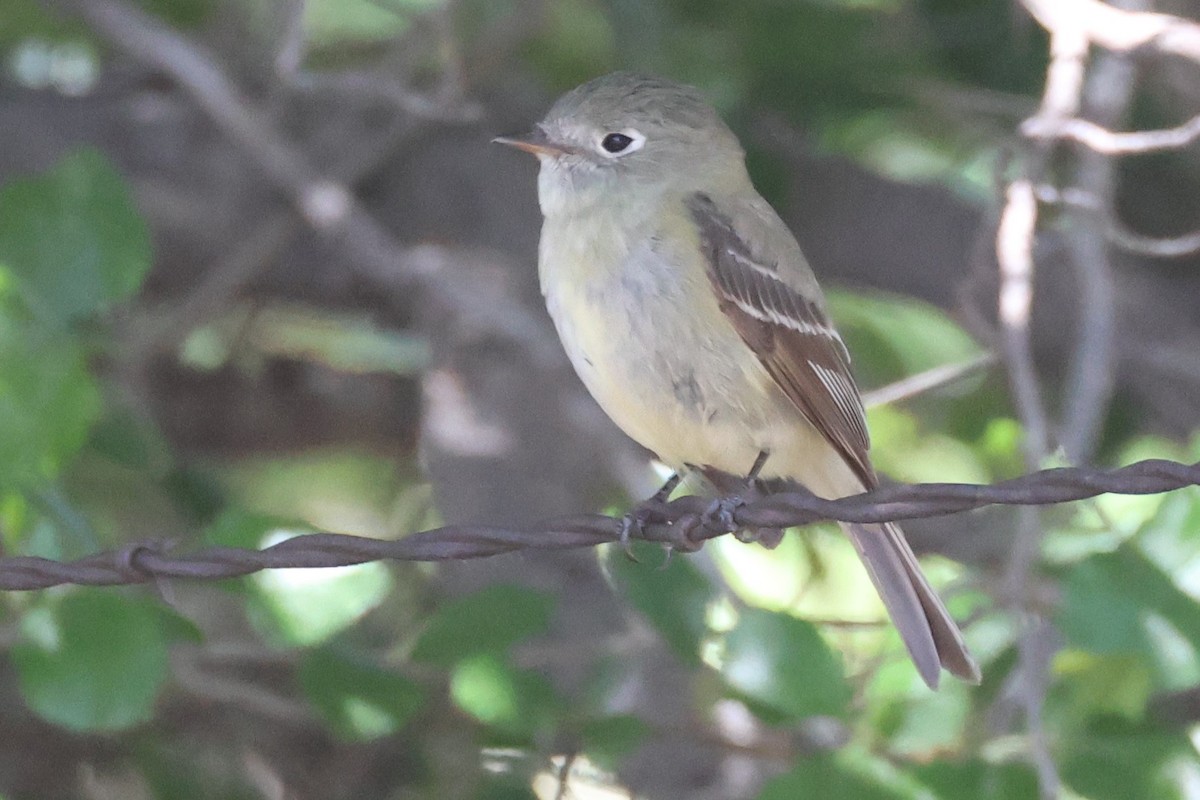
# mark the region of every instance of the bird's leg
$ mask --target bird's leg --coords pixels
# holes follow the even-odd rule
[[[632,553],[631,541],[635,533],[640,536],[646,524],[666,501],[682,480],[684,472],[680,470],[672,474],[670,478],[651,496],[621,518],[619,530],[619,541],[629,558],[636,561]]]
[[[769,456],[769,451],[764,450],[759,452],[739,492],[722,496],[713,502],[701,518],[706,527],[733,533],[739,529],[733,515],[736,509],[746,504],[748,498],[752,499],[760,493],[759,476]]]
[[[747,477],[747,485],[755,484],[758,480],[759,475],[769,456],[769,451],[764,450],[759,452],[755,460]]]

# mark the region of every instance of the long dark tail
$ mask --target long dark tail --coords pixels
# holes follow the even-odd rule
[[[937,688],[942,667],[963,680],[978,684],[981,677],[978,665],[967,649],[957,625],[925,577],[900,528],[894,523],[874,525],[842,524],[860,556],[921,676],[931,688]]]

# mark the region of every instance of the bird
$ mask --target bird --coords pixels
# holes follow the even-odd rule
[[[662,77],[617,71],[587,82],[563,94],[530,132],[493,140],[535,155],[539,159],[538,200],[543,217],[538,254],[539,284],[562,345],[584,385],[617,426],[679,474],[698,468],[705,475],[798,483],[819,496],[838,498],[878,487],[864,410],[845,344],[829,318],[821,289],[793,234],[752,183],[739,139],[698,89]],[[926,578],[899,525],[842,523],[923,681],[936,690],[943,669],[964,680],[978,684],[981,675],[956,623]]]

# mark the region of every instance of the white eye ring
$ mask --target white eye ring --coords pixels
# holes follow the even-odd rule
[[[640,149],[645,145],[646,137],[636,129],[625,129],[620,131],[606,131],[599,134],[596,143],[597,151],[606,158],[616,158],[627,155]],[[609,150],[615,145],[617,149]]]

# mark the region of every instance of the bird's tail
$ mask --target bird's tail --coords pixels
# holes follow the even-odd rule
[[[925,577],[899,526],[888,524],[842,524],[859,554],[922,678],[932,689],[937,687],[942,666],[954,675],[972,683],[981,681],[979,667],[967,649],[957,625]]]

